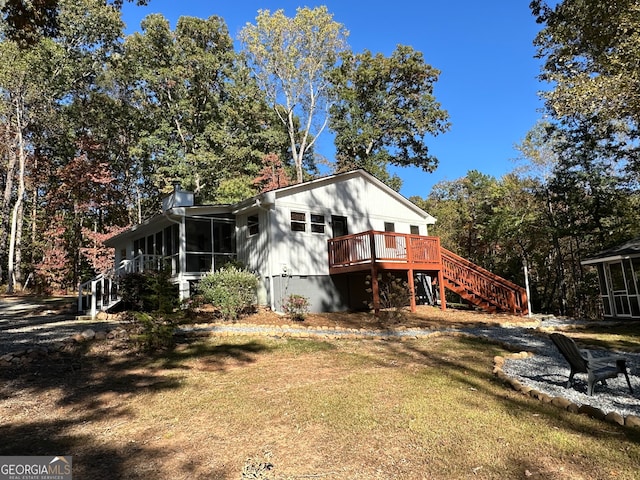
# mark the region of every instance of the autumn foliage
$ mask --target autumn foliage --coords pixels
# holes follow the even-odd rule
[[[280,159],[276,154],[270,153],[263,158],[262,162],[263,166],[259,173],[258,177],[254,180],[254,184],[259,188],[260,193],[269,191],[288,186],[291,183],[289,177]]]

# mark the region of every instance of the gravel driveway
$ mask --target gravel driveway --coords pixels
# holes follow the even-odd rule
[[[75,312],[73,311],[74,299],[58,298],[49,300],[35,299],[28,297],[0,297],[0,356],[8,353],[26,349],[34,346],[52,344],[63,340],[88,328],[95,330],[107,330],[115,327],[118,322],[77,320]]]

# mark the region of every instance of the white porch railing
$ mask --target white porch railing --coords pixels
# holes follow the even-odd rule
[[[99,311],[105,311],[115,305],[120,301],[119,288],[119,280],[123,275],[151,270],[155,271],[160,270],[164,257],[157,255],[140,255],[131,260],[123,260],[118,267],[108,272],[103,273],[92,279],[79,285],[78,296],[78,313],[83,312],[88,315],[95,317]]]

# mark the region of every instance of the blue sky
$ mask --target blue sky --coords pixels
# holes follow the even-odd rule
[[[354,52],[369,51],[389,55],[398,44],[409,45],[423,53],[425,61],[441,71],[441,76],[435,87],[435,96],[450,116],[451,128],[447,133],[427,138],[430,151],[441,161],[435,172],[428,173],[416,168],[393,169],[403,180],[402,195],[426,197],[435,183],[464,177],[470,169],[498,177],[513,170],[518,152],[513,148],[541,116],[542,103],[536,94],[546,86],[537,81],[540,66],[532,42],[539,28],[529,10],[528,1],[498,0],[492,2],[416,0],[328,0],[317,2],[235,0],[150,0],[148,7],[138,7],[126,2],[123,15],[129,33],[139,29],[140,20],[150,13],[161,13],[171,21],[172,29],[180,16],[208,17],[216,14],[224,19],[233,39],[247,22],[254,23],[259,8],[274,11],[282,8],[287,16],[294,16],[297,7],[326,5],[336,21],[343,23],[350,33],[348,42]],[[326,131],[318,149],[325,156],[332,158],[332,140]]]

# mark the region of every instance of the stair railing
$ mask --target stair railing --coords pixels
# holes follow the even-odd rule
[[[528,314],[527,298],[525,289],[443,248],[441,248],[444,278],[474,295],[504,311],[512,313]]]
[[[92,279],[80,284],[78,290],[78,312],[87,312],[90,316],[95,317],[98,311],[103,311],[108,309],[114,305],[120,300],[119,289],[119,279],[126,274],[151,270],[159,270],[161,266],[163,257],[158,255],[145,255],[137,255],[134,259],[127,260],[122,260],[117,267],[98,275]]]

